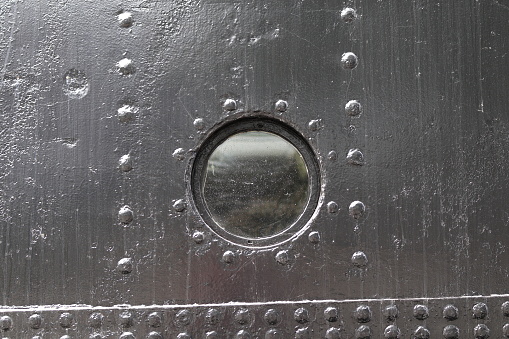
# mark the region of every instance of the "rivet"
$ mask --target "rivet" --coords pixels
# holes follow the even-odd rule
[[[358,219],[364,214],[365,210],[365,205],[360,201],[354,201],[350,204],[349,209],[349,213],[354,219]]]
[[[235,259],[235,253],[229,250],[227,251],[225,251],[222,257],[223,262],[224,262],[228,264],[232,264]]]
[[[191,313],[187,310],[181,310],[176,314],[176,318],[175,318],[177,325],[182,326],[186,326],[190,324],[191,320]]]
[[[509,301],[507,301],[503,303],[501,307],[503,315],[507,317],[509,317]]]
[[[235,337],[237,339],[250,339],[251,337],[250,333],[248,331],[244,330],[239,330],[241,331],[238,331]]]
[[[96,328],[100,328],[102,325],[103,320],[103,316],[101,313],[95,312],[90,315],[89,318],[88,322],[90,327]]]
[[[134,21],[132,14],[132,13],[126,11],[126,12],[119,13],[117,17],[119,25],[119,26],[124,28],[128,28],[132,26]]]
[[[237,104],[235,100],[233,99],[226,99],[223,104],[223,108],[228,111],[232,111],[237,109]]]
[[[443,337],[446,339],[455,339],[459,338],[459,328],[453,325],[448,325],[444,327],[443,332]]]
[[[385,338],[392,339],[399,339],[401,334],[401,333],[398,327],[394,325],[390,325],[385,328],[384,333]]]
[[[335,307],[327,307],[324,311],[324,316],[327,322],[335,322],[337,321],[339,316],[339,312],[337,308]]]
[[[135,339],[135,337],[133,333],[129,332],[125,332],[120,335],[119,339]]]
[[[203,241],[205,237],[203,232],[197,231],[195,231],[192,236],[193,241],[197,244],[201,244]]]
[[[472,309],[473,313],[473,317],[476,319],[483,319],[487,316],[488,312],[487,304],[480,302],[476,304],[475,304]]]
[[[133,324],[133,317],[132,313],[128,311],[125,311],[119,314],[119,321],[122,327],[126,327],[124,328],[131,327]]]
[[[186,151],[182,148],[177,148],[172,154],[172,156],[176,159],[180,161],[184,160],[186,155]]]
[[[316,231],[311,231],[308,236],[308,240],[313,244],[318,244],[320,241],[320,233]]]
[[[205,127],[205,123],[203,119],[202,118],[198,118],[194,120],[193,124],[196,130],[200,131],[204,129]]]
[[[43,339],[39,336],[33,336],[32,339]],[[96,338],[91,338],[94,339]]]
[[[336,161],[337,159],[337,152],[335,151],[330,151],[327,156],[328,160],[332,161]]]
[[[358,117],[361,115],[362,111],[362,105],[356,100],[351,100],[347,102],[345,106],[345,112],[350,116],[354,117]]]
[[[173,209],[177,212],[184,212],[186,209],[187,205],[184,199],[179,199],[175,201],[173,205]]]
[[[153,312],[149,314],[147,318],[147,323],[148,321],[149,326],[156,328],[161,326],[162,322],[162,318],[160,313],[158,312]]]
[[[504,325],[502,329],[503,335],[507,338],[509,338],[509,323],[508,323]]]
[[[282,333],[280,330],[276,329],[270,329],[266,332],[265,337],[265,339],[281,339],[282,337]]]
[[[361,268],[367,266],[368,262],[368,261],[367,257],[365,253],[361,251],[354,252],[351,258],[351,261],[354,266]]]
[[[206,339],[217,339],[219,338],[219,334],[215,331],[210,331],[206,333],[205,336]]]
[[[383,314],[387,320],[388,321],[395,321],[397,318],[399,313],[398,309],[396,305],[389,305],[385,307],[383,311]]]
[[[309,320],[309,316],[308,311],[304,308],[298,308],[294,313],[294,319],[299,323],[303,324],[308,322]]]
[[[372,313],[370,307],[366,305],[361,305],[356,308],[356,309],[354,313],[355,319],[356,319],[358,323],[365,323],[370,322],[372,317]]]
[[[279,315],[277,311],[274,309],[270,309],[268,310],[267,310],[264,316],[265,321],[270,325],[274,325],[278,323],[279,319]]]
[[[310,331],[309,328],[305,327],[307,328],[300,328],[296,330],[295,335],[295,339],[310,339],[311,337]]]
[[[121,223],[126,225],[132,222],[134,218],[133,212],[129,206],[125,205],[126,206],[121,207],[118,213],[118,218]]]
[[[62,328],[69,328],[71,327],[73,322],[73,318],[72,314],[65,312],[66,313],[62,313],[59,318],[59,322]]]
[[[337,203],[333,201],[329,201],[331,202],[327,203],[327,211],[332,214],[334,214],[338,212],[339,211],[339,207]]]
[[[446,305],[443,310],[443,317],[448,320],[456,320],[458,317],[458,308],[457,308],[453,305]]]
[[[275,109],[280,112],[284,112],[286,111],[288,107],[288,103],[286,101],[282,100],[278,100],[275,104]]]
[[[119,169],[124,172],[128,172],[132,170],[132,168],[133,170],[131,157],[127,154],[121,157],[119,161]]]
[[[72,339],[72,337],[68,335],[64,335],[59,338],[61,339]]]
[[[358,149],[350,149],[347,155],[347,162],[352,165],[356,165],[360,166],[364,165],[364,157],[362,152]]]
[[[135,68],[133,64],[131,59],[125,58],[117,62],[116,66],[117,68],[118,73],[125,76],[129,76],[135,73]]]
[[[128,274],[132,272],[133,268],[133,263],[131,258],[123,258],[118,261],[116,269],[121,273],[124,274]]]
[[[70,69],[65,73],[64,78],[63,88],[64,94],[68,96],[71,99],[80,99],[84,97],[88,94],[89,88],[89,83],[87,77],[83,71],[74,69]]]
[[[220,312],[216,309],[212,308],[208,310],[205,316],[206,322],[211,325],[215,325],[215,324],[219,323],[220,319]]]
[[[340,339],[341,337],[341,333],[339,329],[334,327],[330,327],[326,332],[325,337],[327,339]]]
[[[420,320],[424,320],[428,318],[429,316],[428,308],[424,305],[423,305],[417,304],[419,305],[415,305],[413,309],[413,314],[416,319]]]
[[[490,335],[490,331],[486,324],[478,324],[474,329],[474,335],[476,339],[487,339]]]
[[[351,8],[344,8],[341,12],[341,17],[344,22],[349,23],[353,21],[357,16],[355,9]]]
[[[124,105],[117,109],[117,116],[120,122],[125,123],[126,123],[133,120],[138,110],[136,107],[129,105]]]
[[[250,319],[250,314],[247,308],[242,308],[238,310],[237,310],[234,315],[234,318],[237,323],[241,325],[245,325],[249,323]]]
[[[308,128],[312,131],[316,131],[320,129],[321,120],[311,120],[308,124]]]
[[[99,333],[92,333],[89,337],[89,339],[101,339],[104,337]],[[34,339],[33,337],[32,339]]]
[[[184,332],[179,334],[178,333],[177,339],[191,339],[191,337],[188,333]]]
[[[279,251],[276,255],[276,261],[281,265],[287,265],[289,261],[289,256],[287,251],[285,250],[281,251]]]
[[[159,332],[153,331],[148,334],[147,339],[161,339],[163,338],[161,334]]]
[[[342,55],[341,60],[342,67],[345,69],[352,69],[356,68],[358,64],[358,60],[357,56],[353,53],[351,52],[347,52]]]
[[[29,326],[33,329],[37,329],[41,328],[42,324],[42,316],[38,314],[33,314],[28,318]]]
[[[417,339],[429,339],[430,335],[430,334],[429,330],[424,327],[420,326],[414,331],[414,338]]]
[[[355,332],[355,338],[358,339],[367,339],[371,338],[371,330],[369,326],[365,325],[362,325],[358,327]]]
[[[3,316],[1,317],[0,318],[0,328],[5,331],[10,330],[12,327],[13,322],[11,317],[7,316]]]

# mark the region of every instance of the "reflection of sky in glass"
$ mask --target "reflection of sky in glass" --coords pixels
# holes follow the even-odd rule
[[[258,238],[265,237],[279,233],[293,224],[297,220],[304,210],[309,198],[309,188],[307,168],[301,154],[292,144],[281,137],[272,133],[257,131],[251,131],[236,134],[230,137],[216,148],[208,160],[206,174],[203,180],[203,195],[210,214],[218,225],[231,233],[250,238]]]

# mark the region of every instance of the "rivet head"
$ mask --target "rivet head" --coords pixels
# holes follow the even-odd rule
[[[119,314],[119,323],[120,323],[122,327],[129,327],[133,325],[133,317],[132,313],[128,311],[125,311]]]
[[[215,331],[210,331],[206,333],[205,336],[206,339],[217,339],[219,338],[219,334]]]
[[[358,117],[361,115],[362,111],[362,105],[356,100],[349,100],[345,105],[345,111],[349,116],[354,117]]]
[[[357,15],[355,9],[351,8],[344,8],[341,12],[341,17],[344,22],[349,23],[356,19]]]
[[[126,123],[133,120],[138,110],[137,108],[131,105],[124,105],[117,109],[117,116],[120,122],[125,123]]]
[[[223,104],[223,109],[227,111],[232,111],[237,109],[237,102],[233,99],[226,99]]]
[[[275,109],[280,112],[284,112],[286,111],[288,107],[288,103],[286,101],[282,100],[278,100],[275,104]]]
[[[92,333],[89,337],[89,339],[101,339],[104,337],[99,333]],[[32,339],[34,339],[33,337]]]
[[[351,261],[353,265],[360,268],[365,267],[367,266],[368,262],[368,261],[367,257],[365,253],[361,251],[358,251],[352,254]]]
[[[117,16],[118,23],[120,27],[127,28],[131,27],[133,25],[134,21],[132,14],[132,13],[126,11],[119,14]]]
[[[134,216],[133,212],[129,206],[125,205],[126,206],[121,207],[118,213],[118,218],[121,223],[126,225],[132,222],[134,218]]]
[[[394,325],[390,325],[385,328],[384,333],[385,338],[392,339],[399,339],[401,334],[401,333],[398,327]]]
[[[211,325],[215,325],[215,324],[219,323],[220,319],[220,312],[216,309],[212,308],[208,310],[205,316],[206,322]]]
[[[68,335],[64,335],[59,338],[61,339],[72,339],[72,337]]]
[[[502,330],[503,334],[506,338],[509,338],[509,323],[508,323],[504,325]]]
[[[364,161],[364,156],[362,152],[358,149],[351,149],[348,151],[347,158],[347,162],[352,165],[362,166],[365,162]]]
[[[281,330],[277,329],[270,329],[266,332],[265,337],[265,339],[281,339],[283,338],[283,334],[282,334]]]
[[[124,172],[128,172],[132,170],[133,169],[131,156],[127,154],[121,157],[119,161],[119,169]]]
[[[133,263],[131,258],[123,258],[118,261],[116,269],[117,269],[117,271],[123,274],[128,274],[132,272],[133,268]]]
[[[177,148],[172,154],[173,157],[179,161],[180,161],[184,160],[186,155],[186,151],[182,148]]]
[[[352,69],[356,68],[358,64],[358,60],[357,56],[354,53],[350,52],[346,52],[348,53],[344,53],[341,58],[341,64],[344,69]]]
[[[177,339],[191,339],[191,337],[188,333],[182,332],[184,333],[181,333],[177,335]]]
[[[249,323],[250,319],[250,314],[247,308],[242,308],[238,310],[237,310],[234,315],[234,318],[237,323],[241,325],[245,325]]]
[[[420,320],[424,320],[428,318],[429,316],[428,308],[424,305],[423,305],[417,304],[419,305],[415,305],[413,309],[413,314],[416,319]]]
[[[472,309],[473,313],[473,317],[476,319],[483,319],[487,316],[488,312],[488,308],[486,304],[481,302],[476,304],[475,304]]]
[[[294,319],[299,323],[303,324],[308,322],[309,320],[309,315],[308,311],[304,308],[298,308],[294,313]]]
[[[414,338],[417,339],[428,339],[430,338],[430,334],[429,330],[424,327],[420,326],[414,331]]]
[[[153,312],[149,314],[147,318],[147,321],[150,327],[152,327],[156,328],[161,326],[162,322],[162,318],[160,313],[158,312]]]
[[[334,322],[338,321],[339,313],[338,309],[335,307],[327,307],[324,311],[324,316],[327,322]]]
[[[148,334],[147,339],[161,339],[163,338],[161,334],[158,332],[153,331]]]
[[[283,265],[287,265],[289,262],[289,256],[287,251],[285,250],[281,251],[279,251],[276,255],[276,257],[275,257],[278,264]]]
[[[186,326],[190,324],[191,320],[191,313],[187,310],[181,310],[176,314],[176,318],[175,318],[177,325],[182,326]]]
[[[305,327],[306,328],[300,328],[296,330],[295,335],[295,339],[309,339],[311,338],[311,334],[309,328]]]
[[[321,236],[320,238],[320,233],[316,231],[311,231],[308,236],[308,240],[313,244],[318,244],[320,242]]]
[[[359,219],[365,212],[365,205],[360,201],[354,201],[350,204],[349,209],[349,214],[355,219]]]
[[[372,317],[372,313],[370,307],[366,305],[361,305],[356,308],[356,309],[354,313],[355,319],[360,323],[365,323],[370,322]]]
[[[42,324],[42,316],[38,314],[33,314],[28,318],[29,326],[33,329],[37,329],[41,328]]]
[[[135,337],[133,333],[129,332],[124,332],[120,335],[119,339],[135,339]]]
[[[175,201],[173,205],[173,209],[177,212],[183,212],[186,210],[187,206],[186,201],[182,199],[179,199]]]
[[[274,309],[270,309],[268,310],[267,310],[264,316],[265,321],[270,325],[274,325],[278,323],[279,319],[279,315],[277,311]]]
[[[250,339],[251,337],[250,333],[248,331],[244,330],[239,330],[241,331],[238,331],[235,337],[237,339]]]
[[[135,68],[131,59],[125,58],[117,62],[116,66],[117,68],[117,72],[122,75],[127,76],[129,76],[135,73]]]
[[[371,338],[371,330],[369,326],[365,325],[362,325],[358,327],[355,332],[355,338],[358,339],[367,339]]]
[[[12,327],[13,322],[11,317],[7,316],[3,316],[1,317],[0,318],[0,328],[5,331],[10,330]]]
[[[334,327],[330,327],[326,332],[325,337],[327,339],[340,339],[341,337],[341,333],[339,329]]]
[[[448,320],[456,320],[458,317],[458,308],[457,308],[453,305],[446,305],[443,310],[443,317]]]
[[[223,253],[222,259],[224,263],[230,264],[234,262],[235,258],[235,253],[229,250]]]
[[[478,324],[474,329],[474,335],[476,339],[487,339],[490,335],[490,331],[486,324]]]
[[[501,307],[503,315],[507,317],[509,317],[509,301],[507,301],[503,303]]]
[[[448,325],[444,327],[443,332],[443,337],[446,339],[455,339],[459,338],[459,328],[453,325]]]
[[[327,211],[332,214],[334,214],[338,212],[339,211],[339,207],[337,203],[333,201],[329,201],[331,202],[327,203]]]
[[[387,321],[391,321],[391,322],[396,320],[399,314],[399,313],[398,309],[396,305],[389,305],[385,307],[383,311],[383,314]]]
[[[205,236],[203,232],[197,231],[195,231],[192,236],[193,241],[197,244],[201,244],[204,240]]]
[[[194,120],[193,124],[196,130],[200,131],[204,129],[205,127],[205,122],[202,118],[198,118]]]
[[[332,161],[336,161],[338,156],[337,157],[337,152],[335,151],[330,151],[327,156],[328,160]]]
[[[103,316],[101,313],[95,312],[90,315],[88,320],[89,326],[95,328],[99,328],[102,326],[103,320]]]
[[[62,313],[59,318],[59,322],[62,328],[69,328],[72,326],[73,320],[73,315],[67,312],[63,313]]]
[[[309,131],[310,130],[314,132],[319,130],[321,126],[321,120],[311,120],[308,124]]]

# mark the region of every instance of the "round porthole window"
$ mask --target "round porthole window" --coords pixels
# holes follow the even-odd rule
[[[290,238],[305,226],[313,214],[318,203],[319,189],[319,167],[314,153],[306,140],[290,127],[278,121],[265,118],[244,118],[222,127],[205,140],[198,152],[192,166],[191,177],[191,188],[196,206],[202,218],[216,233],[230,241],[244,246],[265,246],[281,242]]]

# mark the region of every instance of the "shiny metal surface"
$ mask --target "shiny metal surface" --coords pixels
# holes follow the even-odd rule
[[[509,143],[509,62],[509,3],[505,1],[294,1],[260,2],[127,0],[121,3],[64,1],[4,0],[0,6],[0,332],[9,338],[159,337],[296,338],[431,337],[496,338],[509,337],[508,287],[509,267],[507,206]],[[228,240],[203,219],[193,197],[190,181],[195,157],[218,129],[241,118],[274,119],[291,128],[310,145],[318,169],[316,206],[306,223],[283,239],[259,247]]]

